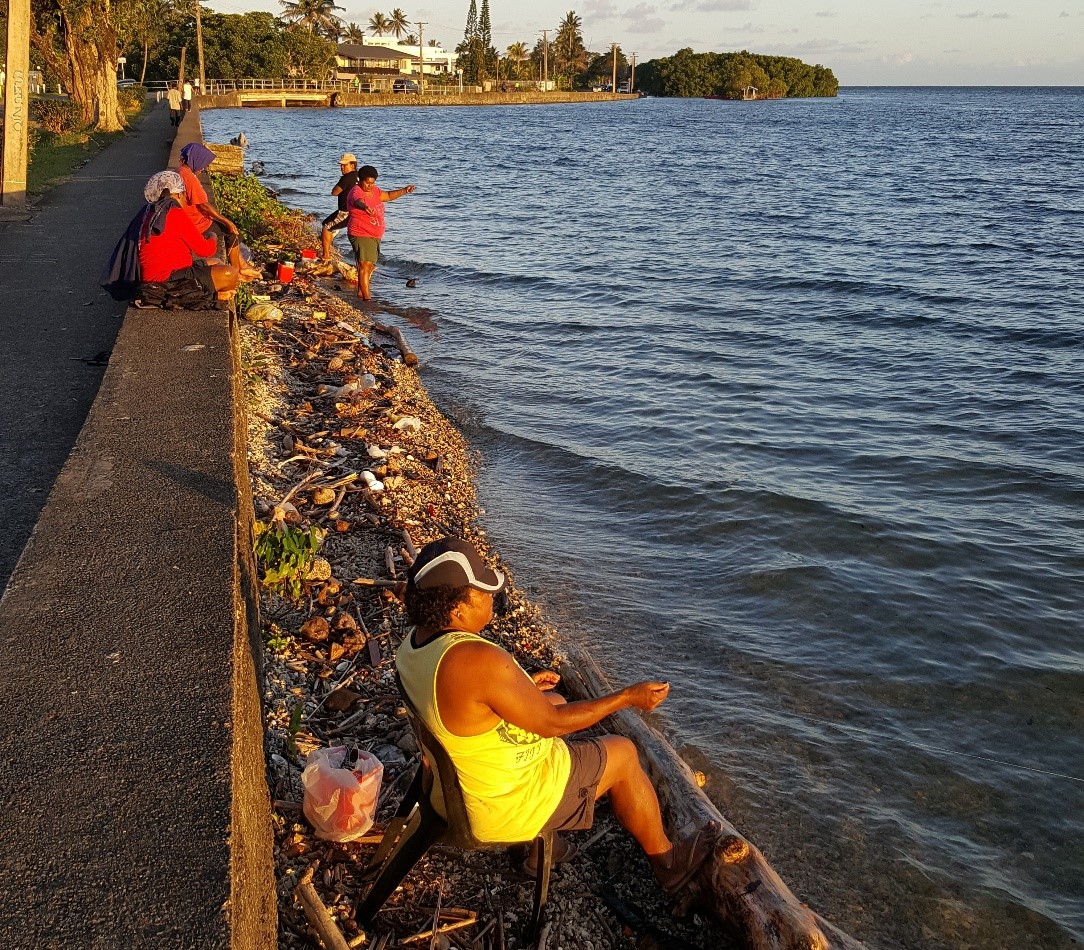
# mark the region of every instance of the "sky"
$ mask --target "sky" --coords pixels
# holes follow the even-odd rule
[[[581,16],[585,44],[600,53],[616,42],[627,55],[636,52],[638,63],[688,47],[697,52],[737,50],[791,56],[830,67],[843,85],[1084,85],[1084,0],[807,0],[489,0],[495,46],[500,52],[518,40],[532,47],[544,28],[553,32],[569,9]],[[424,34],[452,49],[462,38],[469,0],[401,0],[383,6],[340,0],[342,19],[365,25],[375,11],[386,13],[400,5],[413,21],[425,21]],[[254,9],[281,11],[277,0],[204,0],[218,12],[241,12]]]

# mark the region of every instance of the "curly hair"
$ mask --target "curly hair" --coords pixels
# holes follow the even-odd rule
[[[407,613],[413,623],[422,629],[443,630],[451,624],[451,616],[456,607],[467,602],[470,596],[470,588],[443,586],[421,589],[408,585],[405,596],[405,605]]]

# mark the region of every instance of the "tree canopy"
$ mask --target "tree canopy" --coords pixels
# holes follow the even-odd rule
[[[672,56],[654,59],[637,67],[636,84],[639,89],[652,95],[674,97],[720,96],[727,98],[742,98],[743,90],[750,86],[756,87],[759,98],[801,97],[832,97],[837,95],[839,84],[831,69],[820,65],[810,65],[796,58],[755,54],[744,51],[728,53],[694,53],[691,48],[684,48]]]

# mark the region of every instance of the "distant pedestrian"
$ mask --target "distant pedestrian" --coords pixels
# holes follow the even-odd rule
[[[380,242],[385,230],[385,203],[413,193],[417,187],[411,184],[387,193],[376,187],[377,169],[369,164],[358,170],[358,183],[349,192],[347,202],[349,213],[348,234],[355,256],[358,272],[357,297],[366,300],[371,300],[370,281],[379,259]]]
[[[170,114],[170,120],[171,126],[179,126],[182,118],[182,94],[176,83],[172,83],[167,92],[167,98]]]
[[[333,232],[346,226],[349,219],[349,209],[347,203],[348,194],[358,182],[357,159],[353,153],[344,153],[340,159],[341,176],[331,191],[331,195],[338,198],[337,210],[325,218],[322,223],[321,239],[323,260],[328,260],[331,256]]]
[[[191,108],[193,96],[193,86],[187,81],[185,81],[183,87],[183,111],[187,113]]]

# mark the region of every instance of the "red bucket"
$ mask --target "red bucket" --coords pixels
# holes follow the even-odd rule
[[[287,284],[292,281],[294,274],[294,262],[290,261],[278,263],[277,278],[280,283]]]
[[[316,250],[307,248],[302,250],[301,255],[302,259],[307,260],[316,260],[318,256]]]

